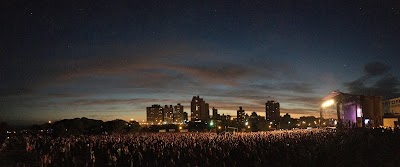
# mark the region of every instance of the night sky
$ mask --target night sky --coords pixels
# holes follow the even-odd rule
[[[193,96],[200,95],[212,107],[218,108],[220,113],[236,115],[237,108],[241,106],[250,114],[253,110],[265,117],[265,101],[275,100],[281,103],[281,114],[289,113],[294,117],[305,115],[318,116],[322,98],[335,90],[360,94],[380,95],[386,99],[400,96],[399,86],[400,40],[400,0],[352,1],[331,0],[277,1],[184,1],[180,2],[143,0],[122,2],[113,0],[79,1],[3,0],[0,6],[0,120],[13,124],[24,124],[43,123],[48,120],[82,117],[106,120],[119,119],[128,120],[132,118],[139,121],[145,120],[145,107],[155,104],[166,105],[184,104],[186,112],[190,113],[190,101]]]

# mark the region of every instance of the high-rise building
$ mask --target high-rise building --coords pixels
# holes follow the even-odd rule
[[[217,109],[213,107],[212,110],[213,115],[212,113],[212,119],[216,120],[220,119],[220,115],[218,113],[218,109]]]
[[[280,104],[278,102],[272,101],[267,101],[266,106],[266,120],[271,124],[269,125],[275,126],[275,127],[279,125],[280,117]]]
[[[168,106],[169,105],[165,105],[163,115],[164,113],[164,118],[163,123],[166,124],[172,124],[173,122],[173,109],[172,105]]]
[[[229,115],[224,115],[224,114],[220,116],[221,120],[227,121],[231,120],[232,117]]]
[[[239,110],[237,110],[237,121],[240,125],[244,125],[245,121],[246,121],[245,116],[245,111],[241,108],[243,107],[239,107]]]
[[[191,121],[200,121],[204,122],[209,120],[209,104],[204,102],[203,98],[201,98],[198,96],[193,96],[191,103]]]
[[[146,110],[147,118],[147,122],[153,124],[162,124],[164,120],[164,112],[163,108],[159,105],[157,104],[155,104],[150,107],[147,107]]]
[[[188,116],[188,113],[187,112],[183,112],[183,121],[186,125],[189,121]]]
[[[173,117],[174,118],[173,122],[176,123],[184,123],[184,108],[179,102],[178,104],[174,106],[174,110]]]

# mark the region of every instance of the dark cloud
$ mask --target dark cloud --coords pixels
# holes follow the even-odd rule
[[[4,65],[0,63],[1,68],[0,71],[0,96],[21,95],[30,94],[38,87],[45,85],[46,82],[50,80],[50,76],[52,77],[58,74],[59,70],[52,68],[54,66],[43,63],[37,63],[33,60],[30,64],[28,59],[21,62],[12,62],[8,65]]]
[[[390,68],[390,67],[385,64],[384,64],[380,62],[373,62],[366,64],[364,67],[364,71],[366,75],[366,76],[370,76],[372,77],[376,76],[380,76],[389,72]]]
[[[281,81],[283,82],[274,83],[254,84],[250,84],[252,88],[257,88],[258,90],[271,91],[281,90],[288,91],[295,93],[314,93],[314,89],[316,89],[316,86],[312,84],[304,82],[295,82]]]
[[[284,84],[280,84],[279,88],[285,90],[287,90],[298,93],[313,93],[313,89],[314,89],[312,84],[306,83],[282,83]]]
[[[316,97],[300,96],[289,96],[291,97],[287,97],[286,101],[295,102],[299,104],[305,104],[306,106],[310,106],[319,105],[321,101],[321,98],[320,97]]]
[[[32,90],[27,88],[21,87],[23,88],[13,87],[9,86],[11,87],[5,88],[0,88],[0,96],[15,96],[24,95],[32,93]]]
[[[345,83],[345,85],[351,93],[355,94],[374,95],[383,96],[384,99],[388,99],[400,96],[399,85],[400,87],[400,82],[398,78],[389,73],[390,67],[385,64],[377,62],[373,62],[365,65],[364,69],[365,75],[351,82]],[[379,79],[375,80],[371,77],[377,78]]]
[[[140,98],[137,98],[133,99],[79,99],[71,101],[66,102],[64,103],[65,105],[76,106],[89,106],[108,105],[133,105],[147,103],[156,103],[175,104],[176,102],[175,100],[163,99],[152,99]]]
[[[347,88],[348,88],[351,93],[356,94],[362,94],[366,92],[369,92],[366,87],[364,83],[365,80],[361,79],[358,79],[351,82],[347,83],[345,83],[345,84]]]
[[[378,80],[373,86],[373,92],[378,95],[384,95],[384,97],[385,99],[398,97],[400,96],[399,88],[400,84],[399,79],[393,76],[387,76]]]
[[[77,94],[76,92],[76,94],[68,93],[47,93],[49,94],[45,95],[46,97],[53,98],[71,98],[82,97],[91,95],[92,94],[87,94],[81,93]]]
[[[206,66],[169,66],[165,68],[167,68],[175,70],[179,73],[182,73],[188,77],[193,77],[199,79],[204,83],[224,84],[232,86],[238,85],[237,80],[244,76],[249,75],[249,69],[243,66],[227,63],[217,63],[219,64],[214,64]]]

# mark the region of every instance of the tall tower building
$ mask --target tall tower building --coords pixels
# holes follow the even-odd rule
[[[164,110],[164,118],[163,123],[166,124],[172,124],[173,122],[173,109],[172,105],[168,106],[169,105],[165,105]]]
[[[184,121],[184,110],[183,106],[179,103],[178,104],[174,106],[173,118],[173,122],[176,123],[183,123]]]
[[[203,98],[201,98],[198,96],[193,96],[191,103],[191,121],[200,121],[204,122],[209,120],[209,104],[204,102]]]
[[[243,107],[239,107],[239,110],[237,110],[237,122],[242,125],[244,124],[246,120],[245,119],[245,111],[241,108]]]
[[[184,124],[187,124],[189,120],[188,119],[188,113],[187,112],[183,112],[183,120]]]
[[[155,104],[150,107],[146,107],[147,121],[148,123],[157,124],[162,124],[162,123],[164,120],[164,112],[163,108],[159,105],[157,104]]]
[[[266,106],[266,120],[270,122],[271,124],[272,125],[279,124],[280,118],[280,104],[278,102],[272,101],[267,101]]]
[[[219,119],[218,109],[217,109],[213,107],[212,110],[212,119],[216,120]]]

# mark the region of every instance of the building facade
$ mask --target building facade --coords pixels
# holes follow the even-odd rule
[[[164,117],[163,124],[173,124],[173,113],[174,109],[172,105],[168,106],[169,105],[165,105],[165,107],[163,109]]]
[[[217,120],[220,119],[220,115],[218,113],[218,109],[217,109],[213,107],[212,110],[212,118],[213,120]]]
[[[208,121],[210,117],[209,112],[209,104],[207,103],[205,103],[204,99],[199,97],[200,96],[193,96],[191,103],[191,121],[197,121],[206,122]]]
[[[178,104],[174,106],[173,121],[175,123],[179,124],[184,123],[184,108],[179,102]]]
[[[183,112],[183,120],[184,124],[187,124],[189,122],[188,113],[187,112]]]
[[[274,101],[267,101],[266,106],[266,119],[270,124],[271,126],[275,127],[279,126],[280,118],[280,104],[278,102]]]
[[[239,110],[237,110],[237,121],[240,125],[244,125],[246,120],[245,115],[245,110],[242,109],[242,107],[239,107]]]
[[[150,107],[147,107],[146,109],[147,119],[147,123],[154,124],[162,124],[164,121],[164,112],[163,108],[159,105],[157,104],[155,104]]]
[[[390,114],[394,116],[400,116],[400,97],[398,98],[390,99],[382,102],[383,112],[383,113],[388,114]]]

